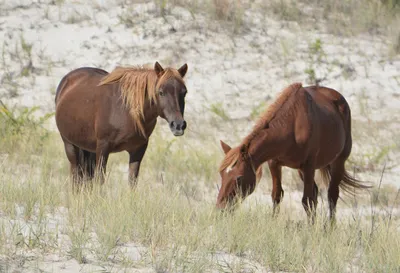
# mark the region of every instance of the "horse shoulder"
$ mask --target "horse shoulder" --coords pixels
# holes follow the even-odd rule
[[[305,145],[309,141],[312,136],[312,129],[313,127],[312,120],[314,113],[313,108],[314,110],[313,104],[314,102],[312,96],[305,90],[299,94],[297,100],[297,104],[295,108],[295,115],[294,132],[295,140],[298,145]]]

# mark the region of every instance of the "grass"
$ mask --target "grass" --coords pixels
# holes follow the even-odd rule
[[[220,118],[224,121],[227,121],[231,118],[228,115],[228,114],[224,108],[224,104],[220,102],[216,102],[218,103],[212,103],[209,110],[214,114]]]
[[[183,7],[190,11],[193,18],[200,14],[216,20],[221,23],[234,34],[241,34],[252,28],[252,16],[246,16],[246,11],[251,11],[262,17],[267,17],[272,16],[283,21],[288,21],[297,22],[302,29],[316,29],[337,35],[348,36],[363,34],[375,35],[375,34],[387,36],[393,42],[389,49],[389,54],[396,55],[400,53],[400,37],[397,26],[400,24],[400,6],[398,1],[391,1],[369,0],[365,1],[357,0],[340,1],[336,0],[327,0],[323,1],[309,0],[294,1],[290,0],[254,1],[246,0],[192,0],[188,1],[176,0],[154,0],[157,12],[163,16],[170,15],[175,7]],[[123,19],[122,22],[128,21],[131,26],[133,25],[130,19]]]
[[[299,204],[283,206],[280,216],[273,218],[271,206],[248,200],[231,215],[222,215],[213,209],[216,196],[215,181],[219,179],[215,171],[222,156],[218,148],[206,143],[211,141],[200,142],[201,146],[191,141],[193,135],[178,139],[166,136],[158,128],[152,137],[148,152],[143,163],[138,188],[130,192],[127,180],[127,156],[122,153],[110,156],[110,173],[104,187],[99,187],[96,183],[93,190],[73,195],[68,179],[68,166],[58,134],[50,133],[47,138],[40,138],[31,127],[32,136],[21,146],[16,146],[0,157],[0,197],[1,220],[0,225],[0,255],[7,258],[5,266],[13,266],[18,261],[11,259],[17,254],[39,261],[48,254],[56,252],[62,257],[70,257],[82,264],[95,264],[110,268],[137,268],[150,267],[159,272],[255,272],[261,268],[274,272],[282,271],[293,272],[303,271],[334,272],[396,272],[400,269],[398,261],[400,237],[397,228],[399,219],[390,214],[375,213],[372,219],[348,208],[352,217],[342,216],[334,229],[326,226],[325,213],[320,213],[316,225],[310,226],[302,215],[292,212],[296,210],[304,214]],[[396,189],[383,188],[373,197],[377,210],[399,206],[398,196],[387,194]],[[141,257],[132,258],[122,250],[129,245],[138,248]],[[10,131],[0,140],[10,142],[17,136]],[[345,213],[343,203],[337,214]],[[23,260],[24,266],[31,264],[31,260]],[[42,148],[38,151],[34,146],[40,143]]]

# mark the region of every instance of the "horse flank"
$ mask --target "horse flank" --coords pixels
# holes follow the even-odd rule
[[[254,127],[252,132],[246,137],[242,143],[242,145],[248,146],[252,139],[262,130],[266,128],[269,122],[271,122],[286,101],[302,87],[302,83],[294,83],[285,88],[278,96],[278,97],[267,109],[260,117],[256,123]],[[220,172],[224,170],[229,167],[232,167],[237,161],[240,155],[240,148],[239,150],[240,144],[239,147],[231,149],[226,155],[220,166],[219,170]],[[257,174],[259,171],[257,169]]]
[[[179,81],[183,82],[182,78],[177,70],[169,68],[165,69],[161,77],[159,78],[154,70],[152,69],[136,67],[116,67],[113,71],[104,77],[102,79],[98,85],[99,86],[108,84],[119,83],[120,85],[121,98],[128,109],[136,128],[142,135],[146,137],[143,121],[144,121],[144,114],[146,98],[148,99],[150,103],[157,103],[157,91],[162,84],[171,78],[175,78]]]

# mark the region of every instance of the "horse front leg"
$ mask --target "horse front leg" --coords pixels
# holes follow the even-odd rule
[[[136,186],[138,181],[138,176],[140,168],[141,162],[147,149],[148,143],[146,143],[143,145],[138,149],[133,152],[129,152],[129,184],[133,190]]]
[[[105,180],[106,168],[107,163],[110,151],[110,146],[109,142],[105,141],[99,141],[97,142],[96,153],[96,176],[101,185],[103,185]]]
[[[281,183],[282,171],[282,167],[274,160],[269,160],[268,163],[270,172],[272,177],[273,185],[272,191],[271,195],[273,203],[273,215],[280,212],[279,211],[279,205],[284,195],[284,191],[283,191]]]

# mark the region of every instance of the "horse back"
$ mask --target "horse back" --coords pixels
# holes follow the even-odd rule
[[[108,74],[108,72],[102,69],[91,67],[82,67],[71,71],[63,77],[58,86],[56,91],[55,100],[56,105],[59,97],[60,97],[61,93],[70,82],[75,80],[79,77],[84,76],[82,75],[93,76],[98,76],[103,77]]]

